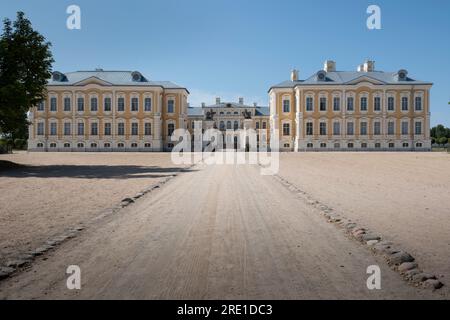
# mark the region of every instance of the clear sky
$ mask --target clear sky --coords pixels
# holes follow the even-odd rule
[[[450,1],[437,0],[417,1],[395,0],[296,1],[280,0],[149,0],[106,1],[98,0],[17,0],[11,1],[1,0],[0,5],[0,18],[14,18],[16,10],[23,10],[35,26],[53,45],[54,69],[65,72],[98,68],[118,70],[138,70],[153,80],[169,80],[186,87],[191,91],[190,102],[195,107],[202,102],[213,103],[215,95],[235,102],[241,95],[250,103],[254,101],[264,105],[268,104],[267,92],[270,86],[288,79],[292,68],[299,68],[302,80],[322,68],[325,59],[336,60],[338,70],[353,70],[366,59],[376,60],[376,70],[395,71],[405,67],[412,78],[433,82],[432,97],[432,125],[440,123],[450,126],[450,9]],[[382,30],[370,30],[366,28],[367,8],[371,3],[381,7]],[[71,3],[81,7],[81,30],[68,30],[66,9]]]

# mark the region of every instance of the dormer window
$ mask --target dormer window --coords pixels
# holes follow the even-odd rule
[[[322,70],[318,72],[317,75],[317,81],[325,81],[326,79],[326,72]]]
[[[141,82],[143,78],[142,74],[140,72],[134,71],[136,72],[132,72],[132,81],[135,82]]]
[[[407,80],[407,76],[408,74],[407,70],[406,70],[403,69],[398,71],[397,76],[399,81],[405,81]]]
[[[65,75],[63,73],[56,71],[52,73],[52,80],[56,82],[61,82],[65,80]]]

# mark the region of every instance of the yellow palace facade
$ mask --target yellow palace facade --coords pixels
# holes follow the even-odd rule
[[[376,71],[374,61],[367,61],[358,67],[356,71],[337,71],[335,61],[326,61],[322,70],[304,80],[299,79],[298,71],[292,70],[291,79],[271,87],[269,91],[270,119],[271,130],[278,130],[280,137],[280,150],[289,151],[425,151],[431,150],[430,129],[430,93],[431,83],[416,80],[410,77],[407,71],[402,69],[396,72],[388,72]]]
[[[150,81],[139,72],[123,71],[106,71],[99,69],[93,71],[81,71],[64,74],[55,71],[47,86],[47,99],[30,111],[29,141],[28,150],[33,151],[159,151],[170,150],[173,146],[170,137],[173,131],[178,128],[185,128],[187,121],[187,104],[188,90],[169,81]]]

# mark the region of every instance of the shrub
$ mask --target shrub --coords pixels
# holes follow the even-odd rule
[[[26,149],[27,145],[27,141],[24,139],[15,139],[14,142],[14,148],[17,149],[22,150]]]

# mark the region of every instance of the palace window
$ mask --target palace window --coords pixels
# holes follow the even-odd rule
[[[422,97],[418,96],[416,97],[415,98],[415,111],[422,111]]]
[[[347,125],[347,135],[354,135],[354,126],[353,122],[348,122]]]
[[[232,125],[231,121],[227,121],[227,130],[231,130],[232,129]]]
[[[112,127],[111,123],[105,123],[104,126],[104,135],[106,136],[110,136],[112,132]]]
[[[118,132],[117,132],[119,136],[121,136],[125,135],[125,124],[123,123],[118,123]]]
[[[260,126],[259,122],[256,122],[255,125],[256,130],[257,130],[261,127]]]
[[[340,135],[340,123],[338,122],[334,122],[333,125],[333,135]]]
[[[408,148],[409,147],[409,143],[404,143],[402,144],[403,148]]]
[[[348,142],[347,147],[350,149],[354,148],[354,144],[353,143],[349,143]]]
[[[361,97],[360,100],[360,110],[363,111],[367,111],[367,97]]]
[[[283,136],[289,136],[290,134],[290,124],[288,123],[284,123],[283,126]]]
[[[381,111],[381,98],[379,97],[374,97],[374,111]]]
[[[420,142],[416,143],[416,147],[421,148],[423,146],[422,143],[418,143]]]
[[[131,128],[131,135],[136,136],[138,135],[138,123],[134,123],[136,122],[132,123]]]
[[[131,148],[137,148],[138,146],[138,144],[136,143],[132,143],[131,146]]]
[[[348,97],[347,100],[347,111],[351,111],[350,112],[354,111],[354,98],[352,97]]]
[[[322,111],[322,112],[327,110],[327,101],[326,97],[320,97],[319,102],[319,110]]]
[[[340,143],[334,143],[334,148],[339,149],[340,147]]]
[[[313,111],[313,98],[311,97],[307,97],[306,100],[306,111],[311,112]]]
[[[146,136],[150,136],[152,134],[151,131],[151,123],[148,123],[148,122],[144,124],[144,133]]]
[[[57,135],[57,123],[53,122],[54,123],[50,123],[50,135],[54,136]]]
[[[239,125],[238,121],[234,121],[234,130],[238,130],[239,129]]]
[[[125,99],[123,97],[119,97],[117,103],[117,108],[118,112],[124,112],[125,108]]]
[[[84,148],[84,144],[82,143],[78,143],[77,146],[77,148]]]
[[[360,135],[367,135],[367,122],[361,122],[360,125]]]
[[[267,125],[266,122],[262,122],[262,129],[266,129]]]
[[[415,122],[415,135],[421,135],[422,133],[422,122]]]
[[[152,108],[152,102],[151,98],[147,97],[146,97],[144,101],[144,109],[146,112],[150,112]]]
[[[392,122],[388,122],[388,135],[394,135],[395,133],[395,122],[391,121]]]
[[[379,143],[375,143],[375,148],[377,149],[381,148],[381,144]]]
[[[313,134],[313,124],[312,122],[308,122],[307,124],[306,122],[306,135],[308,136],[312,136]]]
[[[367,143],[361,143],[361,148],[366,149],[367,147]]]
[[[78,112],[84,112],[84,98],[82,97],[78,97],[77,102],[77,108]]]
[[[57,144],[55,143],[50,143],[50,148],[56,148],[57,146]]]
[[[408,135],[409,129],[408,131],[409,127],[409,123],[407,122],[402,122],[402,128],[401,126],[402,130],[402,135]]]
[[[145,143],[144,146],[146,148],[151,148],[151,144],[149,143]]]
[[[44,135],[44,124],[43,122],[39,122],[37,125],[37,135]]]
[[[283,113],[289,113],[290,111],[290,100],[285,99],[284,101],[283,99]]]
[[[104,111],[106,112],[110,112],[112,109],[112,101],[110,97],[106,97],[104,100]]]
[[[118,143],[118,148],[124,148],[125,147],[124,143]]]
[[[388,97],[388,111],[394,111],[395,109],[395,102],[394,97]]]
[[[220,121],[220,122],[219,126],[220,130],[225,130],[225,125],[224,121]]]
[[[374,135],[381,135],[381,123],[377,121],[378,122],[374,122]]]
[[[98,135],[98,124],[97,122],[93,122],[92,124],[91,122],[91,135],[96,136]]]
[[[327,124],[325,122],[321,122],[319,127],[320,135],[326,135],[327,133]]]
[[[70,143],[64,143],[64,148],[70,148],[71,147]]]
[[[90,147],[94,149],[97,148],[97,143],[91,143]]]
[[[327,144],[325,143],[320,143],[320,148],[326,148],[327,146]]]
[[[408,111],[408,97],[402,97],[401,102],[402,107],[402,111]]]
[[[45,107],[45,103],[46,102],[42,101],[38,103],[37,106],[37,111],[44,111]]]
[[[174,105],[175,101],[173,99],[169,99],[168,101],[167,108],[167,112],[170,113],[174,113]]]
[[[104,148],[110,148],[111,146],[111,144],[109,143],[104,143]]]
[[[96,97],[92,97],[90,100],[90,102],[91,112],[95,112],[98,111],[98,99]]]
[[[340,98],[338,97],[334,97],[333,100],[333,111],[340,111]]]
[[[67,136],[71,135],[71,124],[70,122],[66,122],[65,124],[64,122],[64,135]]]
[[[44,144],[42,143],[38,143],[37,146],[37,148],[43,148],[44,146]]]
[[[50,111],[52,112],[56,112],[57,110],[57,98],[55,97],[51,97],[50,102]]]
[[[307,143],[307,148],[313,148],[313,143]]]
[[[84,124],[83,122],[79,122],[77,126],[77,134],[80,136],[84,135]]]
[[[71,101],[70,97],[65,97],[64,100],[64,110],[65,112],[69,112],[71,109]]]
[[[391,143],[388,144],[389,149],[390,148],[394,148],[395,146],[395,144],[391,142]]]
[[[139,109],[139,101],[137,97],[133,97],[131,100],[131,111],[133,112],[137,112]]]
[[[173,123],[169,123],[171,124],[168,124],[168,136],[172,136],[173,133],[175,129],[175,125]]]

